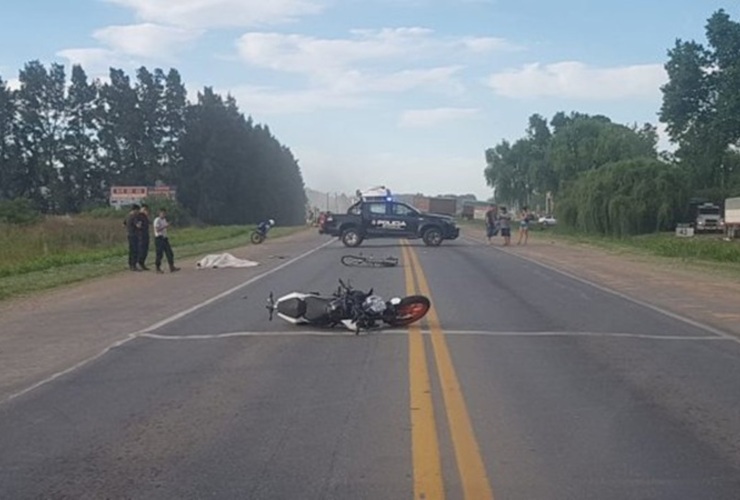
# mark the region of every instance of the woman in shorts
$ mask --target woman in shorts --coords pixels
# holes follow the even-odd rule
[[[518,240],[516,245],[522,245],[522,241],[525,246],[528,240],[528,235],[529,225],[531,217],[526,206],[522,209],[521,217],[519,223]]]

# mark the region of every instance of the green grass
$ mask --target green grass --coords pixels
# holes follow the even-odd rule
[[[672,233],[660,233],[619,238],[614,238],[570,232],[562,228],[551,228],[544,231],[532,231],[533,236],[543,235],[576,243],[584,243],[612,250],[629,251],[692,262],[704,262],[740,265],[740,240],[727,241],[717,234],[696,236],[692,238],[681,238]]]
[[[127,268],[127,244],[125,231],[120,221],[81,217],[77,218],[52,218],[32,227],[0,226],[0,300],[11,297],[114,273]],[[255,226],[215,226],[200,228],[194,227],[170,229],[170,239],[177,259],[249,245],[249,235]],[[305,228],[301,227],[278,227],[271,230],[270,237],[275,238],[296,232]]]

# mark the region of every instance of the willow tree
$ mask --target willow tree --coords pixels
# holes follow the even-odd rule
[[[689,186],[686,175],[680,167],[649,158],[638,158],[607,164],[598,169],[583,173],[567,187],[558,205],[558,215],[561,222],[580,231],[620,237],[624,236],[672,229],[680,220],[689,200]]]

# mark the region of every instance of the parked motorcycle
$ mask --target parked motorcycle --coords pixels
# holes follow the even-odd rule
[[[250,236],[250,240],[252,244],[260,244],[264,242],[270,229],[275,225],[275,221],[273,219],[269,219],[258,224],[256,228],[251,232]]]
[[[373,293],[373,288],[366,292],[354,289],[340,279],[337,291],[329,297],[323,296],[316,292],[292,292],[275,300],[271,292],[267,306],[271,321],[274,313],[280,318],[293,324],[304,324],[323,327],[332,327],[341,324],[358,334],[362,330],[368,330],[384,324],[397,327],[408,325],[423,318],[430,308],[430,301],[426,296],[414,295],[401,298],[395,297],[387,301]]]

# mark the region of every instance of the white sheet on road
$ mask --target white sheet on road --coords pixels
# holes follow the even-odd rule
[[[260,263],[244,259],[239,259],[228,253],[223,253],[221,254],[211,254],[207,255],[197,262],[196,266],[198,269],[219,268],[240,268],[257,266]]]

